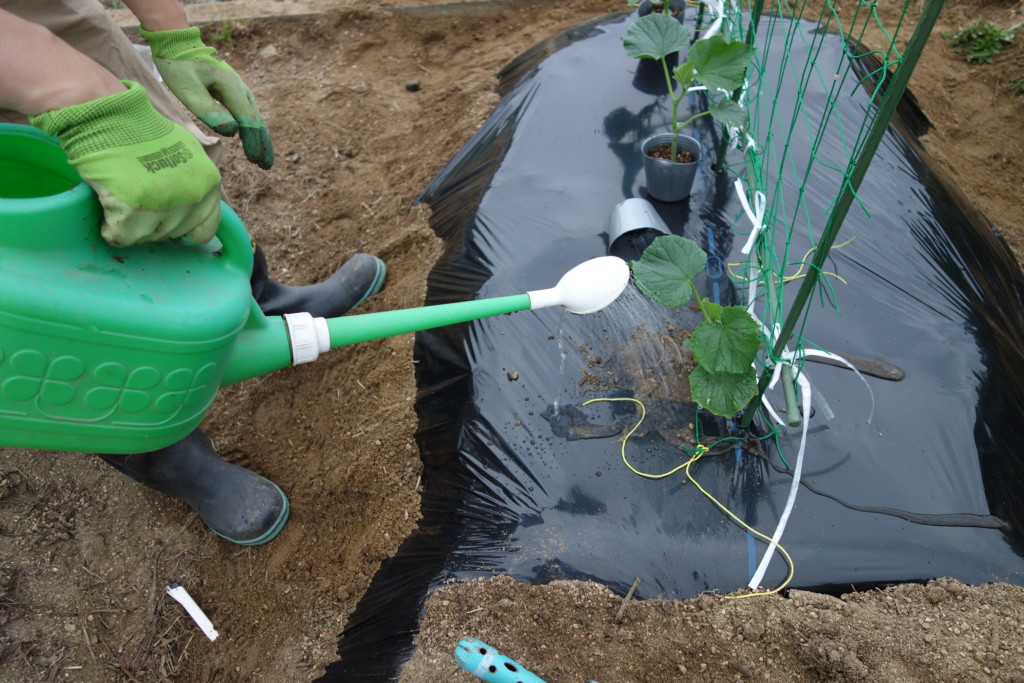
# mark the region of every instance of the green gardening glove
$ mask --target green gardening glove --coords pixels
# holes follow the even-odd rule
[[[104,211],[101,234],[110,245],[119,246],[185,237],[196,243],[206,243],[216,234],[220,219],[220,174],[195,137],[182,127],[163,116],[153,107],[145,90],[137,83],[122,80],[127,90],[80,104],[53,110],[29,118],[31,123],[58,138],[71,164],[96,192]]]
[[[202,41],[198,27],[150,32],[140,27],[139,33],[150,45],[156,67],[167,86],[188,109],[212,129],[222,135],[231,136],[239,132],[247,159],[268,170],[273,165],[273,151],[268,131],[260,115],[254,96],[234,69],[218,57],[214,48],[206,46]]]

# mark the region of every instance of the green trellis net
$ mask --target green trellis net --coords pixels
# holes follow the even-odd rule
[[[745,40],[752,49],[745,86],[736,92],[712,94],[713,98],[730,97],[746,107],[750,120],[744,129],[727,129],[715,165],[733,176],[745,210],[734,220],[734,230],[747,242],[747,261],[732,266],[734,281],[747,292],[748,304],[763,324],[763,370],[758,395],[749,405],[742,425],[748,424],[774,369],[785,361],[799,373],[803,350],[812,344],[802,335],[812,301],[839,309],[832,278],[823,268],[843,222],[851,210],[871,215],[856,193],[940,11],[943,0],[810,2],[718,0],[699,4],[697,26],[704,36],[718,30],[729,40]],[[871,101],[858,120],[844,119],[837,104],[858,89],[867,89]],[[806,190],[813,184],[816,195],[835,192],[825,207],[810,202]],[[845,55],[823,57],[823,50],[835,50],[837,33]],[[795,250],[793,244],[810,244]],[[793,416],[795,404],[786,409]]]

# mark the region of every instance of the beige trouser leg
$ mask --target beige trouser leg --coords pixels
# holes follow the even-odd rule
[[[203,146],[214,163],[219,163],[223,152],[220,138],[204,133],[198,128],[189,114],[152,72],[149,66],[139,55],[124,33],[113,21],[98,0],[0,0],[0,7],[26,20],[42,25],[76,49],[102,65],[119,79],[136,81],[146,89],[155,108],[170,119],[180,124],[193,133]],[[15,123],[28,123],[26,117],[16,112],[0,109],[0,121]]]

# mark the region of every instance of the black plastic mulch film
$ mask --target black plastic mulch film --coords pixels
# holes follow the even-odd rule
[[[383,680],[395,676],[412,652],[412,641],[429,591],[447,580],[504,574],[536,585],[559,579],[594,580],[621,594],[639,576],[638,597],[684,599],[709,590],[728,592],[746,585],[766,546],[721,513],[681,475],[655,481],[636,476],[620,460],[620,439],[636,421],[637,407],[630,402],[581,404],[591,398],[631,396],[644,399],[648,420],[627,446],[633,465],[646,472],[664,472],[685,461],[676,446],[695,419],[694,405],[679,399],[668,329],[693,327],[692,312],[656,306],[629,286],[624,297],[600,313],[580,317],[554,309],[520,313],[419,333],[416,343],[420,451],[424,460],[422,520],[394,557],[385,562],[350,618],[339,643],[340,660],[328,666],[321,681]],[[1000,581],[1024,585],[1022,483],[1024,444],[1022,274],[1008,249],[989,224],[932,166],[914,137],[928,125],[906,96],[858,192],[873,217],[854,207],[838,239],[858,238],[833,254],[827,267],[850,283],[836,286],[840,317],[823,301],[802,333],[822,349],[884,361],[906,373],[900,382],[868,378],[875,404],[870,425],[871,394],[852,371],[810,363],[806,370],[835,415],[819,409],[810,420],[802,487],[782,542],[796,563],[792,587],[833,591],[950,576],[972,584]],[[625,56],[621,44],[630,16],[611,14],[532,48],[502,73],[503,99],[476,135],[422,193],[446,250],[429,277],[428,305],[550,288],[572,265],[609,252],[608,225],[613,207],[627,197],[644,197],[638,142],[667,126],[662,75]],[[751,526],[771,536],[792,483],[769,439],[756,448],[722,448],[692,469],[702,486]],[[741,299],[723,264],[742,260],[732,221],[742,211],[729,176],[714,173],[706,157],[689,201],[655,205],[673,232],[697,240],[710,254],[709,275],[699,287],[728,304]],[[857,121],[869,95],[862,89],[839,103]],[[718,135],[709,116],[697,128],[706,149],[717,149]],[[762,583],[777,586],[788,570],[777,553]],[[800,430],[785,430],[778,443],[789,460],[797,451]],[[845,60],[838,35],[816,59]],[[700,420],[705,433],[725,430],[721,421]],[[822,212],[836,189],[816,197],[811,200]]]

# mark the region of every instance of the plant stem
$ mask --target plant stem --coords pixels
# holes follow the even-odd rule
[[[710,110],[706,110],[697,114],[696,114],[678,126],[677,130],[680,130],[685,127],[691,123],[697,118],[706,115],[710,114]]]
[[[675,125],[678,115],[678,108],[682,98],[676,99],[672,82],[666,58],[662,57],[660,60],[665,78],[666,82],[667,92],[672,102],[672,108],[673,136],[670,148],[670,160],[675,161],[677,151],[678,133],[679,128]]]
[[[711,322],[711,318],[705,307],[705,301],[699,293],[693,281],[691,279],[689,282],[694,297],[697,302],[701,312],[703,315],[706,322]]]
[[[745,41],[749,49],[753,52],[755,45],[755,38],[764,4],[764,0],[754,0],[750,15],[750,21]],[[715,163],[712,168],[717,172],[722,170],[729,142],[728,128],[723,128],[723,134],[719,146],[717,157]],[[731,99],[736,102],[739,102],[739,97],[742,92],[742,85],[732,93]]]

